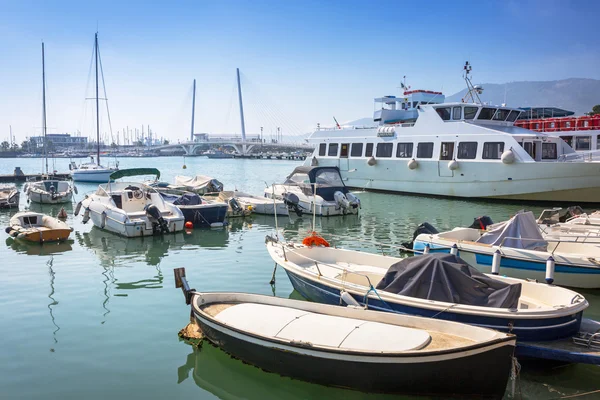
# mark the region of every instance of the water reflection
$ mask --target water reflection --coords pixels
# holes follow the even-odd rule
[[[16,240],[10,237],[5,240],[6,245],[18,253],[29,255],[43,256],[65,252],[71,251],[75,240],[68,240],[61,242],[55,242],[37,243],[20,240]]]
[[[94,251],[103,266],[119,266],[140,260],[151,266],[158,266],[164,257],[168,256],[170,251],[179,250],[194,250],[200,247],[211,249],[225,248],[228,244],[229,238],[227,229],[210,230],[196,229],[189,233],[183,232],[161,236],[154,236],[139,238],[127,238],[93,227],[88,233],[75,232],[76,239],[79,244]]]
[[[194,349],[187,356],[185,364],[179,367],[177,371],[178,384],[186,381],[191,375],[196,385],[221,399],[255,399],[259,400],[278,399],[300,399],[323,398],[346,400],[363,399],[367,397],[371,399],[390,399],[409,398],[386,395],[368,395],[364,393],[348,390],[332,388],[284,377],[274,373],[270,373],[232,358],[224,352],[205,341],[200,349]]]
[[[47,263],[48,268],[49,266],[50,286],[50,292],[48,296],[51,302],[47,305],[52,323],[55,328],[53,334],[54,343],[57,344],[58,342],[57,334],[60,328],[56,322],[54,314],[54,308],[58,305],[58,301],[54,300],[55,289],[54,287],[55,273],[53,269],[53,257],[51,256]],[[54,348],[50,348],[51,353],[55,351]]]

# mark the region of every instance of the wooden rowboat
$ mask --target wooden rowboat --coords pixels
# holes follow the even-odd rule
[[[65,222],[58,219],[44,214],[33,212],[21,212],[14,215],[10,220],[6,231],[11,237],[32,242],[37,242],[41,243],[67,240],[72,230]]]

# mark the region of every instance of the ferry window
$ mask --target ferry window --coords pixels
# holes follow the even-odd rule
[[[543,143],[542,146],[542,159],[557,159],[557,147],[556,143]]]
[[[498,109],[494,115],[493,120],[498,121],[505,121],[507,118],[510,112],[510,110],[502,109]]]
[[[485,108],[482,108],[477,119],[480,120],[491,120],[495,113],[496,110],[497,109],[484,107]]]
[[[439,116],[445,121],[450,120],[451,114],[451,108],[449,107],[444,107],[442,108],[437,108],[436,110]]]
[[[534,159],[536,158],[535,149],[534,144],[531,142],[524,142],[523,144],[522,142],[522,146],[527,153]]]
[[[560,138],[564,141],[571,147],[573,147],[573,136],[560,136]]]
[[[514,122],[518,117],[520,113],[519,111],[513,110],[512,110],[509,115],[507,119],[508,122]]]
[[[366,144],[365,157],[371,157],[373,154],[373,143],[368,143]]]
[[[319,146],[319,156],[325,156],[326,152],[326,143],[321,143]]]
[[[474,159],[476,158],[477,148],[477,142],[460,142],[458,146],[457,158],[460,159]]]
[[[443,142],[441,143],[440,154],[440,160],[452,160],[454,156],[454,142]]]
[[[424,143],[419,143],[417,146],[417,158],[432,158],[433,154],[433,147],[434,143],[432,142],[426,142]]]
[[[478,108],[479,107],[464,107],[464,119],[466,120],[470,120],[474,119],[476,114],[477,114]]]
[[[360,157],[362,156],[363,144],[364,143],[352,143],[351,148],[351,157]]]
[[[328,152],[328,156],[334,156],[334,157],[338,155],[338,144],[336,143],[330,143],[329,146]]]
[[[576,150],[590,150],[591,148],[591,137],[589,136],[579,136],[577,137],[576,138]]]
[[[379,157],[383,157],[388,158],[392,156],[393,147],[393,143],[378,143],[376,151],[376,156]]]
[[[483,144],[483,148],[482,159],[501,159],[501,156],[504,151],[504,142],[487,142]]]
[[[453,107],[453,120],[460,120],[461,118],[461,113],[462,107]]]
[[[413,149],[413,143],[398,143],[397,146],[396,157],[399,158],[410,158],[412,157]]]

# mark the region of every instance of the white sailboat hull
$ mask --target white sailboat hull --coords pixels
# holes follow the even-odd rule
[[[72,172],[72,177],[73,181],[82,182],[104,183],[109,181],[112,173],[116,171],[115,169],[97,169],[93,170],[91,169],[89,170],[76,170]]]

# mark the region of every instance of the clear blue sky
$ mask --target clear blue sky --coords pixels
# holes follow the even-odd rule
[[[1,1],[0,48],[0,140],[7,138],[10,124],[18,142],[41,131],[41,40],[46,44],[49,133],[80,132],[87,136],[94,135],[92,107],[92,81],[86,93],[94,33],[98,28],[113,131],[148,125],[160,136],[175,140],[189,137],[192,79],[197,78],[196,132],[239,133],[239,117],[234,89],[236,67],[242,69],[248,132],[255,133],[264,125],[266,136],[280,124],[288,134],[307,132],[319,122],[328,126],[335,115],[340,122],[372,115],[374,97],[398,93],[403,74],[413,88],[441,90],[449,95],[463,89],[462,67],[466,59],[474,65],[474,81],[498,83],[525,80],[553,80],[573,77],[600,78],[599,9],[596,1],[267,1],[174,1],[156,5],[146,1]],[[109,132],[104,112],[101,131]]]

